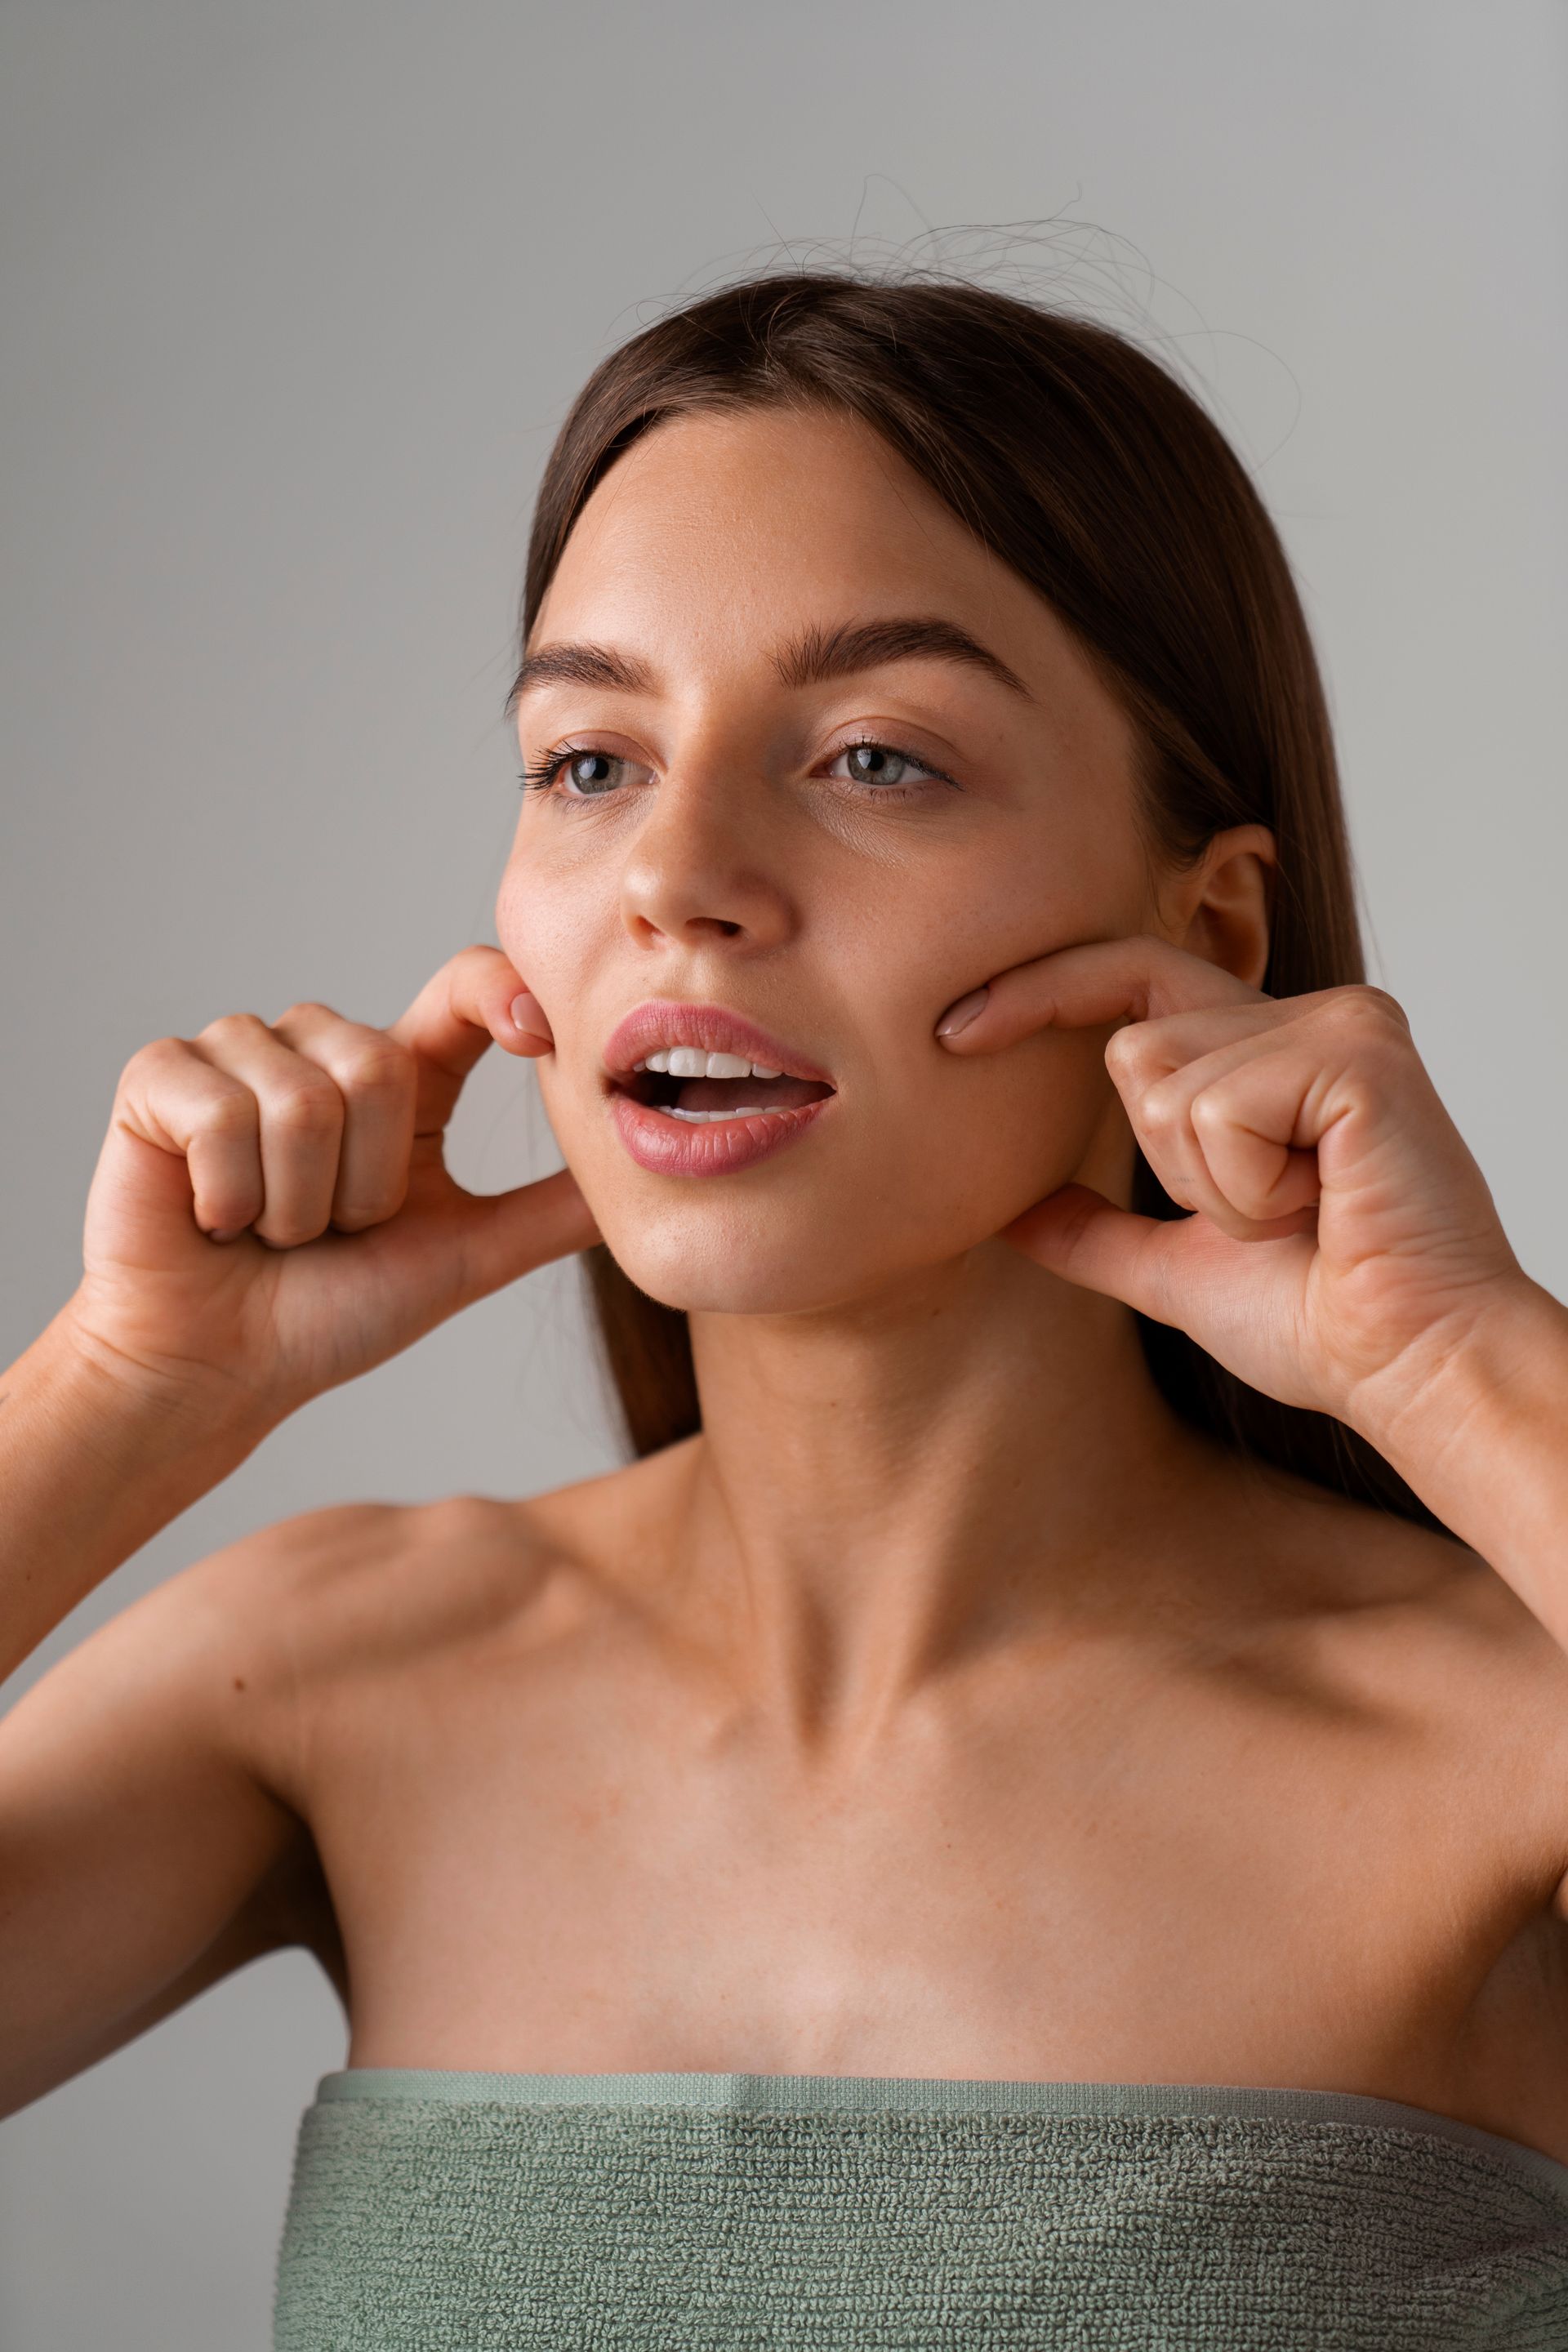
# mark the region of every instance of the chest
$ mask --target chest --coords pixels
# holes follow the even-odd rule
[[[1313,1670],[1182,1673],[1121,1656],[1095,1671],[1017,1673],[908,1711],[853,1746],[784,1741],[742,1711],[709,1707],[653,1677],[561,1671],[521,1691],[502,1672],[408,1685],[400,1706],[343,1711],[310,1809],[353,1983],[353,2063],[532,2072],[709,2071],[1245,2084],[1363,2090],[1457,2114],[1541,2146],[1568,2111],[1568,1928],[1545,1913],[1556,1808],[1526,1701],[1487,1731],[1440,1708]]]

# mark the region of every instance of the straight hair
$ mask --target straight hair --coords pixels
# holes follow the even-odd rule
[[[837,269],[753,276],[701,296],[636,334],[599,362],[572,405],[546,463],[533,513],[521,614],[521,650],[583,506],[618,457],[658,423],[685,415],[785,406],[846,413],[873,428],[984,544],[1053,606],[1132,724],[1139,815],[1150,854],[1183,869],[1224,829],[1254,822],[1270,828],[1278,848],[1264,992],[1279,998],[1366,980],[1353,873],[1326,698],[1307,622],[1279,537],[1240,459],[1205,411],[1158,360],[1108,326],[970,282],[923,272],[896,278]],[[1369,1442],[1331,1415],[1281,1403],[1237,1378],[1184,1332],[1134,1311],[1151,1374],[1173,1411],[1236,1452],[1446,1534],[1449,1532]],[[701,1419],[687,1315],[642,1293],[602,1244],[584,1253],[592,1313],[632,1454],[641,1457],[698,1432]],[[1156,1219],[1184,1215],[1138,1150],[1131,1206]]]

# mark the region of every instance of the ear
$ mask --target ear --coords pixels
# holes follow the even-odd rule
[[[1173,879],[1164,896],[1164,911],[1174,942],[1255,987],[1261,987],[1269,952],[1270,927],[1278,875],[1277,845],[1271,830],[1256,823],[1224,830],[1212,839],[1196,866]]]

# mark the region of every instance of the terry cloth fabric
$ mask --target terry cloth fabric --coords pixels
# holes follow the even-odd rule
[[[1564,2352],[1568,2345],[1568,2168],[1519,2144],[1423,2109],[1361,2095],[1274,2088],[684,2074],[560,2075],[351,2069],[324,2076],[301,2121],[276,2276],[275,2352]]]

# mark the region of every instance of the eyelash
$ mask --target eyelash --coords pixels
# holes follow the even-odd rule
[[[622,756],[603,752],[591,744],[569,743],[546,753],[537,764],[524,766],[519,776],[524,791],[551,793],[558,772],[574,757],[595,755],[612,761]],[[858,748],[868,748],[889,752],[922,771],[925,778],[958,789],[954,781],[912,751],[879,738],[861,736],[841,742],[831,756],[835,760]],[[868,797],[883,800],[907,800],[918,797],[923,787],[867,783],[859,787]],[[561,794],[555,796],[589,802],[616,796],[611,793],[577,795]],[[852,780],[830,779],[848,782]]]

